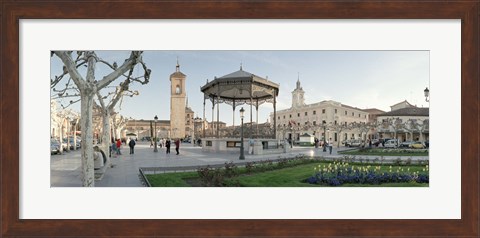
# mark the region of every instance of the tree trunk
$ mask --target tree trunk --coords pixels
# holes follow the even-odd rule
[[[101,148],[106,155],[110,154],[109,153],[109,148],[111,139],[110,138],[110,112],[107,110],[103,110],[102,115],[102,124],[103,122],[102,131],[102,141]],[[107,155],[107,160],[104,166],[107,168],[111,165],[110,157],[108,156]]]
[[[82,131],[81,137],[82,149],[82,169],[83,177],[82,182],[84,187],[94,187],[94,171],[93,148],[93,127],[92,129],[93,100],[94,94],[91,92],[87,92],[81,95],[81,122],[80,120]]]

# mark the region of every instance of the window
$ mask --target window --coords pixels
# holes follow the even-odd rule
[[[313,114],[314,115],[316,115],[316,111],[314,109]]]
[[[175,91],[176,94],[180,94],[181,92],[180,87],[181,86],[177,85]]]
[[[364,118],[367,118],[367,115],[365,115]]]
[[[307,123],[309,122],[305,122],[305,125],[309,124]]]
[[[280,120],[280,116],[278,116],[278,120]]]
[[[283,119],[285,119],[285,115],[284,114]]]
[[[347,126],[347,122],[345,122],[345,126]]]
[[[297,123],[298,126],[300,126],[300,123]]]
[[[323,119],[322,124],[326,124],[326,121],[324,120]]]
[[[337,125],[337,121],[334,121],[334,124]]]
[[[361,116],[360,112],[358,115],[359,119]]]
[[[309,115],[308,114],[308,112],[305,112],[305,116]]]
[[[316,125],[316,121],[313,121],[313,125]]]
[[[322,114],[325,114],[325,109],[322,109]]]
[[[283,127],[286,127],[286,124],[283,124]]]
[[[337,141],[337,133],[334,133],[334,141]]]
[[[297,113],[297,116],[300,117],[300,113]]]
[[[292,118],[292,115],[290,113],[289,118]]]
[[[352,112],[352,116],[354,116],[354,112]]]
[[[336,110],[335,108],[334,113],[337,114],[337,109]]]
[[[347,111],[345,111],[345,115],[347,115]]]

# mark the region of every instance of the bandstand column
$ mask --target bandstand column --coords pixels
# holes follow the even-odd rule
[[[236,105],[235,104],[235,100],[233,100],[232,109],[233,109],[232,116],[233,121],[231,122],[233,122],[232,125],[232,137],[235,137],[235,109]]]
[[[212,127],[211,130],[212,128],[211,132],[212,130],[211,134],[212,132],[211,137],[215,136],[214,135],[214,115],[215,103],[215,99],[216,98],[212,97],[212,113],[211,126]]]
[[[258,112],[259,102],[257,97],[256,104],[256,137],[258,138],[259,135],[258,130]]]
[[[251,96],[250,101],[250,138],[253,138],[253,109],[252,111],[253,107],[253,101]]]
[[[220,85],[218,85],[217,88],[217,123],[216,128],[217,126],[216,131],[216,138],[219,138],[219,113],[220,115],[219,110],[219,105],[220,101],[219,103],[220,97]]]
[[[276,136],[276,130],[277,126],[276,119],[277,119],[276,114],[276,94],[274,89],[273,101],[274,99],[273,104],[274,111],[273,124],[273,137],[274,139],[278,138]]]
[[[206,115],[205,111],[206,103],[206,98],[204,94],[203,110],[203,116],[202,127],[203,137],[204,139],[206,135],[205,134],[205,125]]]
[[[220,97],[217,97],[217,118],[216,133],[216,137],[219,138],[219,103]]]

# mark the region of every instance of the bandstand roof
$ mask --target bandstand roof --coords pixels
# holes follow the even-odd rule
[[[259,105],[266,102],[273,102],[274,97],[278,96],[279,90],[279,84],[273,82],[243,70],[240,67],[240,70],[215,79],[212,81],[206,83],[201,89],[205,96],[213,101],[219,99],[219,103],[236,104],[234,105],[249,104],[258,104]]]

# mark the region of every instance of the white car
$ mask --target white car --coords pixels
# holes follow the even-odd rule
[[[397,139],[391,139],[387,141],[386,141],[384,145],[387,148],[397,148],[399,145],[399,143]]]

